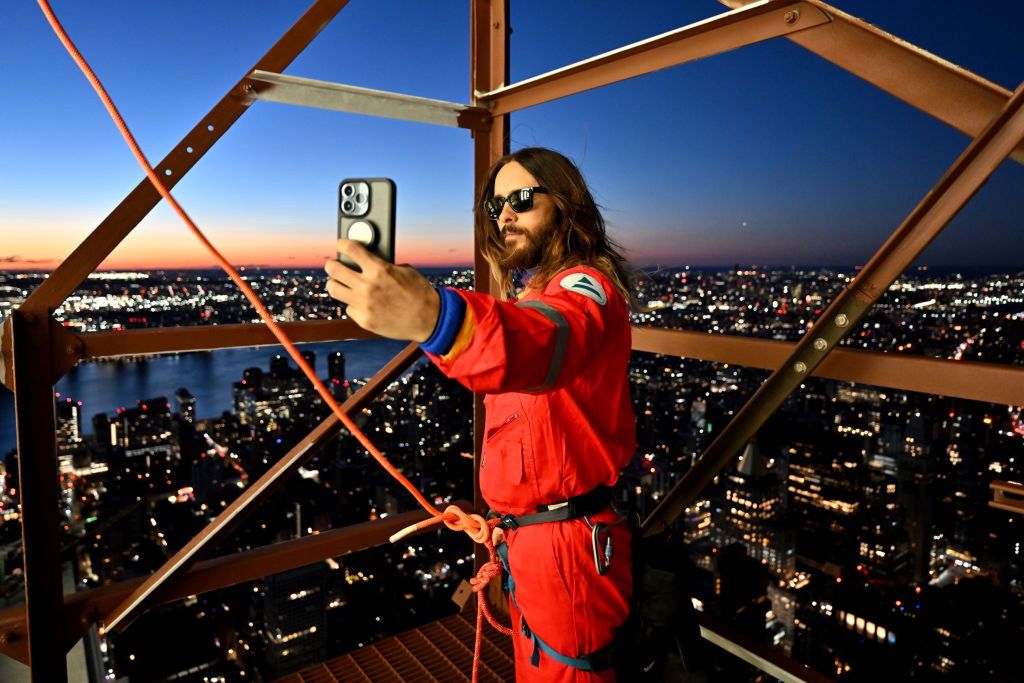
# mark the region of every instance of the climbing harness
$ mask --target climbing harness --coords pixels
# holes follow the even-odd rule
[[[537,506],[537,512],[525,515],[499,514],[493,511],[488,512],[489,521],[497,520],[497,527],[507,530],[513,530],[532,525],[563,522],[581,518],[591,530],[591,539],[595,570],[599,576],[604,576],[610,568],[613,554],[613,549],[610,529],[625,521],[628,517],[615,506],[611,488],[602,485],[589,492],[556,503]],[[593,652],[584,655],[572,656],[558,651],[547,643],[530,628],[524,614],[515,597],[515,584],[508,555],[508,544],[502,543],[495,548],[505,570],[503,577],[503,587],[520,614],[520,628],[523,636],[532,641],[534,646],[530,661],[533,666],[539,666],[539,657],[542,652],[565,666],[587,671],[600,671],[614,666],[617,643],[615,639]],[[591,521],[591,517],[610,508],[618,515],[618,520],[609,524]]]
[[[533,642],[533,649],[530,659],[531,666],[539,666],[541,652],[565,666],[586,671],[600,671],[612,667],[615,663],[615,655],[617,647],[617,638],[595,651],[574,657],[560,652],[548,644],[529,627],[526,617],[518,603],[515,592],[516,588],[509,560],[507,543],[502,543],[495,549],[505,569],[503,576],[503,588],[520,614],[520,626],[521,634]]]

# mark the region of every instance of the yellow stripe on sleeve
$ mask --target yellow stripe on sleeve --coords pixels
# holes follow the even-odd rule
[[[472,341],[476,325],[476,318],[471,307],[467,306],[465,312],[464,319],[449,352],[441,356],[441,360],[445,362],[449,362],[453,361],[467,349]]]

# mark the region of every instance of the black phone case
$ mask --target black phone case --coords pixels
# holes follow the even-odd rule
[[[340,181],[338,188],[338,238],[352,238],[353,225],[357,227],[356,232],[365,231],[365,227],[357,225],[362,222],[371,225],[374,239],[371,244],[364,244],[368,250],[384,260],[394,263],[395,257],[395,234],[396,188],[394,181],[388,178],[350,178]],[[366,183],[369,187],[368,207],[364,214],[345,210],[346,198],[342,194],[344,186],[359,183]],[[338,259],[346,265],[358,271],[359,267],[349,259],[339,254]]]

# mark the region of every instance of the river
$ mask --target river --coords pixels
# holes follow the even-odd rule
[[[180,387],[187,388],[196,399],[196,415],[201,418],[217,416],[232,407],[231,384],[241,380],[244,369],[256,366],[268,372],[271,357],[284,351],[279,347],[267,347],[222,349],[209,352],[193,352],[156,356],[141,360],[88,362],[75,367],[59,381],[55,389],[62,395],[82,402],[82,431],[87,434],[92,430],[92,416],[98,413],[114,414],[118,407],[136,406],[136,401],[165,395],[173,407],[173,393]],[[299,350],[316,352],[316,371],[321,378],[327,375],[327,355],[337,349],[346,356],[346,375],[350,378],[370,377],[407,345],[401,341],[374,339],[302,344]],[[13,393],[0,386],[0,457],[16,447],[15,413]]]

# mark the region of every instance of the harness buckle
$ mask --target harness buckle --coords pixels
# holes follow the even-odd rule
[[[513,530],[519,528],[520,526],[516,519],[516,516],[510,513],[500,516],[500,526],[508,530]]]

